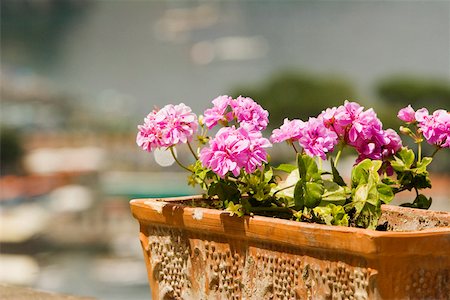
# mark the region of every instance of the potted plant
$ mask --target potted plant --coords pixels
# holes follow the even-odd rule
[[[399,135],[392,129],[385,130],[374,111],[347,100],[342,106],[327,109],[318,116],[307,121],[286,119],[280,128],[273,130],[270,140],[261,134],[268,124],[268,112],[249,97],[220,96],[213,100],[213,106],[198,117],[184,104],[166,106],[149,114],[138,128],[137,144],[148,152],[158,149],[170,151],[176,163],[189,173],[189,184],[198,185],[205,191],[204,195],[180,198],[131,200],[133,216],[140,222],[140,236],[154,299],[435,299],[447,299],[450,294],[450,213],[424,211],[432,202],[420,191],[431,187],[427,167],[439,151],[450,146],[450,113],[441,109],[430,115],[426,109],[415,111],[409,106],[399,111],[398,117],[407,123],[400,131],[413,139],[418,146],[417,154],[403,145]],[[296,163],[271,166],[267,150],[272,144],[286,142],[291,146]],[[339,160],[344,147],[354,148],[358,155],[348,183],[339,175]],[[394,195],[406,190],[415,191],[415,200],[400,207],[388,206]],[[184,165],[177,157],[173,147],[185,143],[194,157],[192,165]],[[421,146],[425,140],[436,148],[430,156],[423,156]],[[213,137],[207,132],[216,127],[221,127]],[[322,166],[325,160],[331,164],[328,171]],[[191,146],[198,131],[196,138],[197,147]]]

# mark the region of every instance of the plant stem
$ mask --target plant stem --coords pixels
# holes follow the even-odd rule
[[[341,144],[339,147],[338,153],[337,153],[335,161],[334,162],[336,168],[338,164],[338,162],[339,160],[344,147],[344,144]]]
[[[318,159],[319,165],[318,163],[319,171],[322,171],[323,163],[322,159],[319,157]]]
[[[420,165],[422,153],[422,145],[420,141],[418,144],[418,162]]]
[[[292,146],[296,154],[298,154],[298,150],[297,150],[293,141],[290,142],[290,143]]]
[[[189,141],[187,141],[187,144],[191,153],[192,153],[195,159],[198,160],[198,157],[194,151]]]
[[[279,192],[290,188],[295,187],[295,184],[288,186],[280,189],[276,191],[273,195],[274,196]]]
[[[431,157],[433,158],[437,152],[441,149],[440,147],[436,147],[436,148],[432,154]]]
[[[226,176],[225,179],[226,180],[227,180],[238,183],[245,185],[246,185],[248,184],[244,182],[237,179],[233,177]]]
[[[186,170],[191,173],[193,173],[193,171],[188,168],[181,163],[177,158],[174,152],[173,147],[169,147],[169,148],[174,159],[177,164],[182,168]]]

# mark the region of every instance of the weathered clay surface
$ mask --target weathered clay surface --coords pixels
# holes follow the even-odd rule
[[[194,234],[163,226],[149,226],[147,230],[148,234],[148,248],[152,278],[158,282],[159,290],[157,299],[316,299],[320,298],[333,299],[367,299],[374,294],[374,289],[372,277],[376,276],[376,271],[342,262],[313,257],[294,249],[261,244],[250,244],[240,241],[215,236],[214,241],[208,240],[205,236]]]
[[[262,217],[246,218],[231,217],[221,211],[183,207],[178,204],[159,202],[158,208],[142,200],[132,202],[133,214],[141,223],[141,240],[147,265],[153,299],[329,299],[450,299],[450,228],[430,229],[411,233],[401,232],[380,232],[351,228],[339,228],[320,225],[276,220]],[[449,215],[444,215],[441,225]]]
[[[383,224],[387,221],[387,230],[392,231],[414,231],[432,228],[443,227],[450,227],[450,215],[448,212],[430,211],[407,208],[387,205],[382,205],[382,214],[378,223]]]

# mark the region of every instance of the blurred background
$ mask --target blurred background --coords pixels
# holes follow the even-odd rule
[[[251,96],[269,110],[272,128],[280,126],[284,117],[304,119],[317,114],[324,108],[342,104],[346,98],[375,108],[386,127],[398,128],[397,110],[411,103],[414,108],[450,109],[450,1],[165,1],[1,0],[1,59],[0,82],[1,91],[0,264],[0,282],[28,286],[44,290],[96,297],[100,299],[149,299],[150,295],[138,237],[138,225],[129,212],[128,201],[133,198],[187,195],[198,192],[186,186],[185,175],[175,167],[162,168],[152,155],[141,150],[135,145],[136,127],[154,107],[183,102],[199,113],[209,106],[212,99],[222,94]],[[450,151],[442,151],[432,169],[434,210],[450,210]],[[286,149],[278,145],[271,155],[281,161],[289,160]],[[180,146],[178,153],[182,160],[188,161],[187,150]],[[411,199],[396,199],[399,204]]]

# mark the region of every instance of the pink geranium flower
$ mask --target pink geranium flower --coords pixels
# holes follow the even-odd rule
[[[317,118],[321,119],[326,127],[334,131],[339,137],[341,139],[345,140],[347,137],[349,127],[360,114],[363,111],[364,107],[361,107],[358,103],[346,101],[345,100],[344,105],[337,107],[329,108],[322,112]]]
[[[371,109],[362,112],[358,115],[353,118],[350,129],[348,133],[348,140],[350,144],[354,143],[358,140],[368,140],[377,135],[381,135],[382,127],[382,123],[377,117],[376,113]]]
[[[156,115],[158,111],[154,110],[148,114],[148,115],[144,120],[144,124],[138,126],[138,131],[137,135],[136,140],[137,145],[142,148],[146,151],[150,152],[162,146],[161,136],[162,128],[156,120]]]
[[[304,126],[301,131],[301,136],[298,141],[308,155],[313,156],[317,156],[326,161],[326,154],[333,151],[334,147],[338,142],[338,137],[336,133],[326,127],[321,119],[315,118],[310,118]]]
[[[197,116],[192,112],[191,108],[182,103],[178,105],[167,105],[160,110],[153,110],[144,120],[144,124],[138,126],[138,133],[136,139],[136,143],[145,150],[150,152],[157,148],[166,147],[170,147],[180,143],[186,143],[191,140],[198,127]]]
[[[264,130],[267,126],[269,121],[268,118],[269,113],[265,110],[251,98],[239,96],[237,99],[231,101],[231,106],[235,117],[239,123],[251,125],[255,130]]]
[[[283,125],[278,129],[274,129],[270,138],[271,142],[276,143],[280,143],[284,141],[292,141],[290,142],[297,141],[301,136],[301,130],[305,125],[304,121],[298,120],[294,120],[290,121],[286,118],[284,121]]]
[[[345,101],[344,105],[334,108],[330,108],[322,112],[318,117],[326,127],[335,132],[342,141],[356,149],[359,155],[357,161],[358,162],[366,158],[375,159],[382,159],[397,152],[401,147],[401,141],[399,136],[392,130],[382,130],[382,124],[375,112],[371,109],[364,111],[364,107],[360,106],[358,103]]]
[[[450,148],[450,115],[448,111],[442,110],[436,110],[431,116],[426,109],[420,109],[416,114],[417,119],[419,123],[419,127],[428,143],[443,148]]]
[[[204,122],[208,129],[210,129],[217,125],[219,121],[231,121],[233,118],[231,111],[227,113],[227,109],[233,99],[230,96],[225,95],[219,96],[211,102],[215,105],[211,108],[204,111]]]
[[[399,151],[402,147],[402,141],[400,137],[396,131],[392,129],[386,129],[384,132],[385,143],[382,148],[382,154],[383,158],[386,158],[393,155]]]
[[[406,107],[401,109],[398,113],[398,118],[403,121],[408,123],[412,123],[416,121],[415,114],[415,112],[411,105],[409,105]]]
[[[260,132],[256,131],[249,131],[244,127],[236,128],[234,126],[221,128],[213,139],[209,141],[210,146],[202,149],[200,153],[200,160],[204,166],[209,168],[221,177],[224,178],[229,171],[236,177],[240,174],[241,169],[245,169],[246,172],[250,174],[260,167],[267,161],[267,155],[265,148],[272,146],[267,139],[263,138]]]

